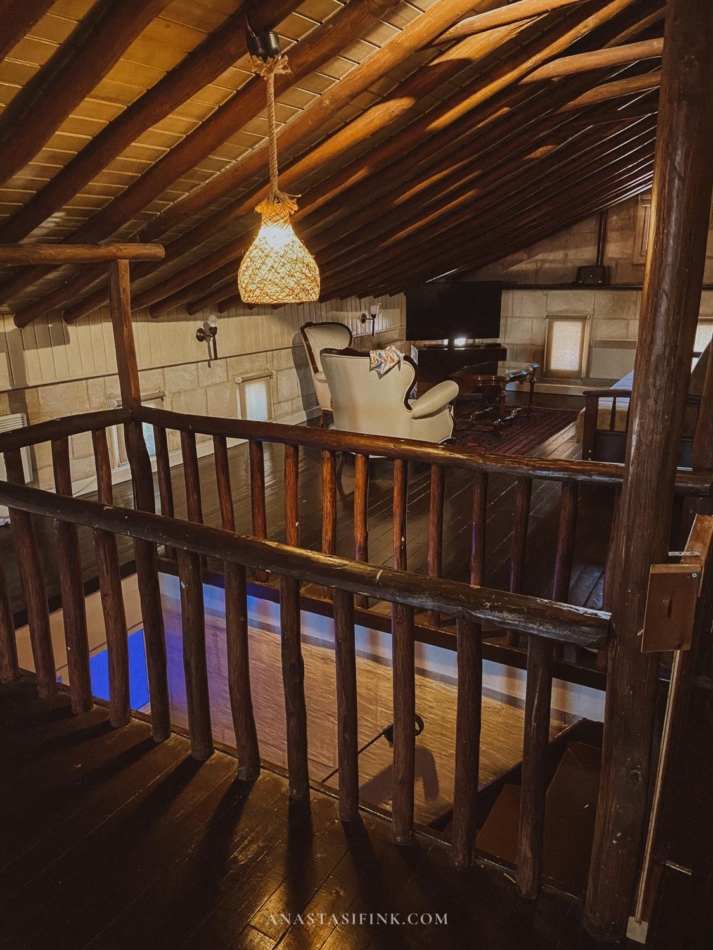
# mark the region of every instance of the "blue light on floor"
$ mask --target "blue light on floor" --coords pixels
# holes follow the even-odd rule
[[[139,710],[149,702],[149,692],[144,637],[144,630],[138,630],[128,636],[128,648],[130,691],[130,705],[132,709]],[[108,650],[104,649],[90,658],[90,670],[92,690],[93,695],[104,700],[109,700],[109,671]]]

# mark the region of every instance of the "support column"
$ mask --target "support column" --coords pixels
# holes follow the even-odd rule
[[[652,206],[652,228],[646,268],[619,525],[616,538],[612,615],[613,637],[610,646],[602,773],[586,911],[589,930],[600,939],[619,939],[624,935],[638,873],[649,779],[658,657],[640,653],[639,633],[642,628],[649,568],[666,557],[676,465],[696,326],[698,320],[713,183],[713,17],[709,0],[669,0],[666,30]]]

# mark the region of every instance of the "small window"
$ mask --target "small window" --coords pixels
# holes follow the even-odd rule
[[[651,221],[651,194],[640,196],[638,204],[632,262],[636,264],[645,264],[649,241]]]
[[[581,379],[585,373],[584,359],[587,322],[587,316],[549,316],[547,322],[547,334],[544,375],[548,377],[574,378]]]
[[[272,372],[266,368],[266,370],[235,378],[237,389],[237,417],[242,420],[263,421],[272,421],[272,394],[271,390]]]
[[[711,341],[713,337],[713,321],[700,321],[697,326],[693,352],[696,357],[700,356]]]

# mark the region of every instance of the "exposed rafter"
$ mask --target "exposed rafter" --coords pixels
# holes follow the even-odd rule
[[[171,0],[123,0],[119,5],[113,0],[100,0],[48,61],[25,85],[11,101],[0,117],[0,183],[4,182],[34,157],[64,120],[110,70],[125,50],[143,30],[168,4]]]

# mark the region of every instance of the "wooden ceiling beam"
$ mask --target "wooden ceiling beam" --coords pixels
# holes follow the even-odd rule
[[[468,0],[437,0],[425,12],[415,19],[329,89],[328,93],[318,98],[278,132],[278,148],[284,151],[317,131],[342,108],[418,51],[422,45],[456,20],[472,7]],[[190,216],[239,189],[256,174],[263,173],[267,166],[267,145],[264,145],[189,194],[160,214],[146,229],[146,233],[156,236],[163,235]]]
[[[661,81],[661,72],[659,70],[650,73],[629,77],[600,85],[584,93],[563,106],[560,111],[564,112],[576,110],[606,101],[659,88]]]
[[[564,176],[556,171],[543,177],[538,188],[531,192],[528,186],[528,176],[524,174],[518,188],[514,188],[510,199],[490,206],[482,215],[477,212],[469,215],[464,214],[441,224],[432,238],[428,235],[405,240],[387,256],[375,251],[370,265],[364,263],[350,270],[345,270],[337,280],[348,285],[348,275],[352,274],[354,280],[379,282],[379,276],[397,272],[421,258],[439,267],[442,261],[447,266],[460,249],[463,236],[472,226],[485,243],[498,240],[499,235],[512,233],[515,220],[518,235],[534,217],[558,207],[563,195],[571,196],[607,187],[610,182],[627,175],[652,158],[653,139],[630,154],[618,156],[602,171],[596,161],[582,170],[575,168],[571,174]],[[325,284],[329,284],[331,279],[328,275]]]
[[[204,40],[176,66],[88,142],[86,146],[38,192],[6,221],[0,224],[0,241],[8,243],[20,241],[59,209],[144,133],[213,81],[247,52],[243,5]],[[299,6],[300,0],[266,0],[255,9],[255,29],[272,29]]]
[[[563,177],[560,172],[575,168],[571,175],[577,175],[595,163],[599,172],[620,158],[625,158],[644,146],[650,149],[655,139],[655,128],[645,122],[637,135],[627,129],[605,141],[591,140],[563,150],[553,162],[549,156],[521,166],[509,174],[495,172],[482,182],[478,182],[475,189],[466,187],[446,201],[437,203],[430,211],[424,209],[423,215],[414,215],[402,222],[396,221],[387,229],[374,231],[373,244],[379,247],[379,258],[382,262],[395,252],[403,240],[426,231],[421,240],[431,243],[439,237],[442,229],[438,222],[454,214],[482,215],[491,209],[495,215],[502,215],[524,189],[529,197],[538,193],[537,183],[555,181],[566,187],[567,176]],[[348,267],[358,267],[361,260],[373,253],[368,242],[353,241],[351,250],[344,243],[317,257],[320,268],[329,268],[331,272]],[[446,220],[443,230],[449,226]]]
[[[0,22],[2,26],[2,32],[0,36],[0,61],[4,59],[14,47],[51,7],[54,0],[10,0],[0,0]]]
[[[424,169],[437,159],[446,155],[460,143],[477,136],[477,147],[481,155],[500,148],[509,135],[522,136],[538,129],[540,122],[558,108],[592,87],[592,75],[583,74],[546,89],[538,89],[536,95],[526,98],[526,87],[514,86],[502,93],[490,107],[475,113],[465,134],[454,139],[453,127],[446,127],[440,138],[446,147],[439,145],[438,133],[430,137],[428,150],[423,148],[424,136],[429,134],[429,128],[415,124],[380,145],[377,152],[371,152],[347,166],[343,167],[308,191],[294,220],[301,220],[306,209],[309,213],[322,206],[323,217],[346,205],[361,207],[375,199],[380,181],[390,177],[395,181],[405,181],[413,177],[417,169]],[[648,21],[637,16],[622,29],[619,19],[593,35],[598,47],[618,44],[623,36],[637,36],[636,25]],[[468,89],[463,89],[429,114],[434,122],[439,123],[468,96]],[[457,135],[464,123],[460,121],[456,130]],[[343,195],[346,191],[350,192],[345,202]]]
[[[564,48],[581,36],[585,35],[597,26],[607,22],[631,5],[631,0],[613,0],[613,2],[603,4],[596,12],[572,25],[569,21],[558,30],[554,43],[545,43],[540,55],[534,62],[530,60],[525,64],[523,74],[534,66],[555,54],[560,46]],[[83,293],[85,283],[81,279],[66,286],[62,291],[52,294],[26,309],[18,318],[19,322],[32,319],[32,313],[36,314],[63,305],[66,300]],[[196,265],[190,265],[189,269],[182,269],[182,275],[172,276],[169,285],[158,289],[164,291],[163,297],[178,290],[177,284],[191,276],[204,276],[197,273]],[[230,245],[208,255],[204,259],[204,267],[214,269],[229,261]],[[152,288],[143,299],[148,303],[154,303],[162,297]],[[233,259],[242,250],[243,242],[232,242]],[[454,122],[461,118],[462,113],[457,112],[449,117]],[[191,293],[187,299],[196,294]],[[474,105],[470,103],[465,108]]]
[[[348,283],[341,283],[342,291],[349,295],[364,291],[367,286],[377,295],[389,289],[402,288],[416,278],[419,282],[434,279],[444,273],[454,274],[463,270],[470,272],[502,258],[520,248],[532,246],[534,241],[533,230],[540,223],[544,229],[544,238],[567,228],[566,216],[574,205],[579,209],[588,208],[591,201],[596,207],[621,201],[635,189],[638,194],[652,178],[653,158],[646,165],[638,167],[603,186],[599,183],[560,196],[558,201],[550,203],[533,216],[529,226],[518,227],[518,235],[507,243],[510,232],[493,232],[486,241],[470,241],[483,236],[476,224],[468,231],[461,232],[455,245],[437,257],[425,254],[410,260],[399,269]],[[325,294],[334,293],[329,281],[325,287]],[[594,212],[588,210],[585,217]]]
[[[241,215],[250,214],[266,190],[261,186],[240,199],[238,205],[230,204],[172,242],[167,243],[168,264],[214,234],[225,230],[225,225]],[[364,75],[356,84],[351,80],[361,67],[357,67],[326,94],[316,101],[281,130],[279,141],[282,143],[287,132],[294,135],[296,127],[309,112],[309,125],[325,121],[337,106],[341,107],[347,86],[356,93],[364,81]],[[220,181],[223,186],[228,178],[234,183],[242,180],[242,176],[252,177],[266,161],[265,155],[257,150],[262,156],[251,153],[224,173],[176,204],[170,212],[192,207],[191,201],[194,194],[202,196],[209,192],[207,199],[215,199],[215,186]],[[472,54],[477,44],[468,42],[466,49],[459,49],[459,58],[451,55],[442,59],[442,68],[435,72],[423,71],[415,76],[409,87],[409,94],[412,98],[418,89],[421,95],[425,95],[427,89],[437,88],[440,83],[458,74],[465,67],[460,57],[470,50]],[[56,293],[52,292],[40,302],[30,305],[16,316],[16,322],[34,319],[33,314],[61,307],[66,300],[81,294],[93,275],[80,275]],[[408,34],[409,44],[406,48],[410,51],[419,47],[423,29],[414,30],[423,18],[419,18],[366,61],[362,66],[368,66],[375,58],[379,58],[379,71],[393,68],[397,61],[395,52],[392,48],[388,59],[379,55],[397,43],[402,53],[404,47],[403,38]],[[317,145],[319,153],[315,160],[310,158],[311,153],[297,161],[281,173],[281,186],[288,187],[308,163],[323,161],[323,153]],[[166,226],[173,225],[173,216],[163,218],[163,224],[153,223],[142,232],[142,237],[163,232]],[[332,150],[337,156],[343,153],[343,143],[339,133],[326,141],[332,144]],[[147,291],[139,295],[141,302],[137,306],[153,304],[160,298]],[[366,134],[360,123],[358,128],[352,132],[352,146]],[[216,260],[224,261],[223,254],[215,253],[206,256],[206,266],[212,266]],[[87,300],[86,307],[95,303],[94,309],[106,301],[95,294]],[[82,315],[92,311],[73,305],[70,312]],[[171,288],[170,293],[176,293],[176,279],[168,278],[166,285]],[[449,9],[451,16],[454,8],[450,0],[443,0],[443,10]],[[242,245],[233,244],[236,254],[242,250]],[[437,5],[428,9],[428,15],[434,14]],[[400,95],[403,90],[399,87],[399,101],[409,101]],[[138,271],[136,276],[146,276],[146,271]],[[462,5],[467,5],[467,0],[457,0]],[[381,112],[382,123],[388,121]],[[236,178],[237,170],[241,172],[241,178]],[[0,301],[2,296],[3,288],[0,288]],[[202,201],[197,207],[205,207]],[[347,128],[351,128],[355,123],[351,123]],[[622,3],[628,0],[615,0]],[[195,272],[189,269],[186,274]],[[440,12],[439,21],[444,14]],[[431,24],[431,30],[436,28]],[[429,70],[434,68],[432,63]]]
[[[521,80],[523,84],[556,79],[587,71],[663,57],[664,38],[655,38],[612,48],[592,51],[559,58],[533,71]]]
[[[118,4],[113,0],[100,1],[87,13],[67,39],[12,99],[0,116],[0,183],[5,182],[28,163],[44,146],[61,124],[107,74],[142,31],[168,4],[171,0],[123,0]]]
[[[582,0],[518,0],[518,2],[508,3],[493,10],[467,17],[440,35],[431,45],[443,45],[479,33],[512,23],[547,14],[556,9],[573,5],[582,2]]]
[[[169,151],[117,197],[80,226],[63,243],[97,242],[107,238],[130,220],[168,187],[185,174],[265,109],[265,83],[256,75],[188,135]],[[278,74],[275,79],[276,96],[287,90],[299,80],[332,59],[345,47],[356,41],[375,20],[398,0],[353,0],[292,47],[289,53],[290,72]],[[38,271],[33,274],[21,274],[0,286],[0,302],[11,298],[47,273]],[[87,273],[84,280],[89,281],[93,275]]]
[[[76,245],[69,247],[54,244],[40,245],[0,245],[0,265],[22,266],[43,263],[61,264],[70,263],[86,264],[96,262],[108,262],[120,260],[138,261],[161,260],[164,255],[164,247],[159,244],[126,243],[109,245]]]
[[[486,83],[475,83],[473,93],[464,101],[462,92],[448,101],[453,104],[449,112],[436,124],[430,113],[407,128],[406,133],[422,142],[423,137],[434,133],[463,118],[465,114],[490,100],[535,67],[610,20],[631,5],[632,0],[610,0],[589,16],[573,21],[571,17],[560,23],[550,32],[517,51],[505,61],[496,63]],[[295,163],[282,174],[281,180],[283,187],[291,187],[300,176],[309,173],[331,159],[343,157],[346,151],[392,121],[394,116],[387,103],[377,105]],[[243,196],[238,207],[232,204],[216,213],[198,227],[200,236],[204,238],[241,213],[245,213],[248,199]],[[161,284],[139,295],[144,305],[156,304],[160,300]],[[408,98],[399,94],[394,99],[393,109],[402,112],[410,107]],[[179,238],[181,251],[187,249],[192,241],[186,234]],[[171,241],[167,247],[167,258],[172,258],[176,245]],[[264,196],[262,188],[257,195],[253,194],[249,200],[259,200]],[[373,156],[368,156],[365,164],[373,169]],[[206,255],[206,267],[212,264],[213,255]],[[242,249],[242,242],[231,242],[231,247]],[[491,108],[493,113],[497,112],[497,101]],[[174,278],[163,283],[174,286]],[[196,240],[196,230],[191,230],[192,239]]]
[[[585,187],[594,180],[595,185],[626,172],[633,165],[638,166],[653,153],[655,136],[650,134],[649,138],[631,148],[629,143],[614,151],[608,162],[602,163],[602,157],[596,152],[582,168],[577,165],[569,175],[562,175],[558,167],[550,168],[539,179],[539,187],[531,188],[531,175],[525,169],[515,187],[503,189],[486,203],[477,199],[469,202],[454,219],[445,221],[420,236],[406,235],[390,249],[378,247],[378,253],[373,254],[373,265],[362,261],[350,266],[345,260],[341,267],[325,265],[325,271],[332,277],[341,270],[345,274],[358,275],[367,281],[375,269],[381,271],[399,267],[401,263],[407,264],[415,253],[440,259],[457,250],[465,222],[474,221],[479,233],[485,233],[490,225],[496,231],[509,227],[508,222],[516,218],[518,230],[526,223],[530,208],[538,208],[564,191]]]

